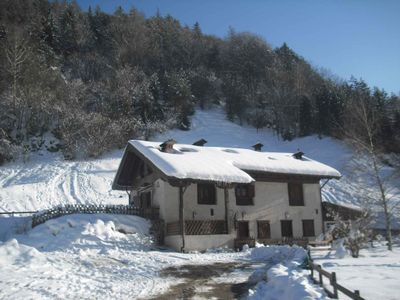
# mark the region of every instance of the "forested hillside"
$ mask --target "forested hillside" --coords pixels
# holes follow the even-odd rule
[[[400,96],[389,95],[381,89],[369,87],[364,81],[355,79],[345,82],[317,70],[285,44],[275,49],[259,36],[249,33],[238,33],[232,28],[223,39],[202,33],[201,25],[185,26],[171,16],[146,17],[134,8],[128,12],[118,9],[112,14],[106,14],[96,7],[83,12],[75,2],[38,0],[2,0],[0,4],[0,164],[21,152],[34,150],[43,143],[42,136],[51,132],[61,143],[48,146],[51,151],[61,149],[67,158],[85,155],[97,156],[107,150],[124,145],[129,138],[148,138],[156,132],[175,127],[185,130],[190,128],[190,117],[196,106],[206,108],[215,105],[223,106],[229,119],[240,123],[245,122],[258,128],[269,127],[285,140],[312,134],[327,135],[343,139],[349,126],[359,139],[368,139],[359,120],[353,116],[354,109],[362,106],[372,122],[372,136],[380,151],[400,153]]]

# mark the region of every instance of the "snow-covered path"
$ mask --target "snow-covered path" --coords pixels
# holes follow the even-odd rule
[[[61,158],[60,154],[54,154],[43,152],[32,156],[32,160],[26,163],[21,162],[15,163],[10,163],[0,168],[0,211],[20,211],[44,209],[61,204],[79,203],[98,204],[102,203],[115,204],[126,204],[126,194],[111,190],[111,185],[123,151],[115,151],[99,159],[95,160],[77,161],[66,161]]]

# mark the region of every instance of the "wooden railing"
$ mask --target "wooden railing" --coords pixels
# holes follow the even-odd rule
[[[145,218],[149,219],[154,220],[159,218],[159,208],[150,208],[142,209],[134,206],[128,205],[91,205],[77,204],[75,205],[71,205],[59,206],[46,210],[35,213],[32,217],[32,228],[47,221],[48,220],[70,214],[99,214],[97,213],[115,214],[136,215]]]
[[[359,290],[352,291],[337,283],[336,273],[334,272],[331,273],[323,269],[320,264],[315,264],[309,255],[309,265],[311,272],[311,277],[314,283],[318,283],[321,287],[323,287],[328,296],[335,299],[338,299],[338,292],[340,292],[352,299],[357,300],[365,300],[365,298],[361,297]],[[328,279],[332,290],[327,289],[326,285],[324,285],[324,276]],[[314,276],[314,270],[319,275],[317,280]]]
[[[226,229],[225,225],[226,225],[224,220],[185,220],[185,235],[200,235],[223,234],[227,234]],[[179,221],[175,222],[167,223],[167,235],[177,235],[181,233],[180,225]]]

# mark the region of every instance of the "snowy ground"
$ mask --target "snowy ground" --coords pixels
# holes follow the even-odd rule
[[[394,300],[400,298],[398,293],[399,289],[400,267],[400,244],[396,243],[392,252],[387,250],[387,247],[382,243],[375,242],[374,248],[361,249],[359,258],[353,258],[348,254],[343,258],[336,258],[335,251],[328,251],[324,250],[316,251],[312,251],[312,256],[315,262],[322,265],[323,268],[329,272],[336,272],[338,282],[351,290],[360,290],[361,296],[367,299],[377,299]],[[338,294],[340,299],[347,299],[345,295]]]
[[[306,296],[315,299],[324,299],[324,293],[307,279],[307,272],[298,268],[305,255],[305,250],[297,247],[261,247],[241,252],[213,251],[202,254],[198,253],[184,254],[154,247],[148,234],[149,222],[136,216],[98,215],[70,215],[49,221],[24,234],[18,235],[4,243],[0,243],[0,299],[146,299],[150,298],[171,299],[190,291],[192,296],[220,293],[221,298],[230,298],[213,289],[224,287],[229,292],[232,286],[248,288],[243,284],[251,274],[251,283],[256,285],[251,292],[252,299],[301,299]],[[184,271],[203,272],[193,280],[193,274]],[[267,267],[272,267],[268,274],[269,282],[265,282]],[[270,290],[267,296],[261,293],[266,287]],[[287,282],[292,282],[292,289],[287,289]],[[243,265],[249,266],[246,271],[238,267]],[[284,289],[287,296],[281,297]],[[247,294],[246,288],[243,292]]]

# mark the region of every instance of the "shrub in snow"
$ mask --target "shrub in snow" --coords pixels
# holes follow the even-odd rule
[[[370,228],[371,220],[371,215],[367,212],[363,212],[360,217],[355,220],[345,220],[341,219],[337,214],[335,217],[335,224],[330,229],[329,234],[335,239],[343,239],[345,245],[350,251],[351,255],[356,259],[359,255],[359,251],[372,237]]]

